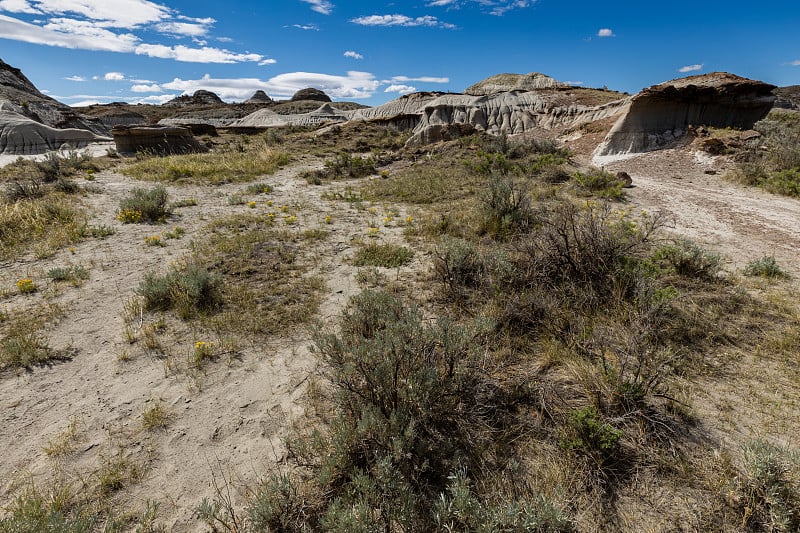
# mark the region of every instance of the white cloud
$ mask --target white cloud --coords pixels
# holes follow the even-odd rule
[[[703,68],[703,64],[693,64],[695,65],[690,65],[684,66],[678,69],[678,72],[685,73],[697,71],[701,70]]]
[[[156,25],[157,30],[162,33],[192,37],[202,37],[208,34],[210,27],[215,22],[215,19],[209,18],[207,19],[203,19],[197,22],[166,22]]]
[[[24,22],[14,18],[0,15],[0,37],[25,42],[74,49],[93,50],[119,52],[132,52],[138,39],[135,35],[127,34],[115,34],[107,30],[76,24],[69,28],[64,24],[49,24],[46,28]],[[62,31],[58,28],[62,28],[68,31]]]
[[[170,18],[170,9],[165,6],[144,0],[31,0],[30,4],[41,13],[62,15],[70,13],[79,15],[93,21],[97,21],[106,27],[132,29],[147,23],[154,23]]]
[[[272,58],[268,58],[260,61],[259,61],[258,65],[261,66],[272,65],[277,63],[277,60],[276,60]]]
[[[459,8],[467,4],[477,4],[484,9],[488,9],[489,14],[501,16],[510,10],[529,7],[534,4],[536,0],[433,0],[425,4],[429,7],[446,7]]]
[[[326,0],[300,0],[303,2],[312,5],[311,9],[316,12],[326,15],[328,15],[333,11],[334,5],[330,1]]]
[[[138,93],[144,93],[161,92],[164,90],[157,84],[148,85],[146,84],[136,84],[131,87],[131,91]]]
[[[416,88],[412,86],[406,85],[395,84],[391,85],[384,90],[385,93],[389,93],[394,92],[401,94],[407,94],[415,92]]]
[[[256,90],[260,89],[275,97],[290,97],[300,89],[312,87],[322,90],[331,97],[340,98],[368,98],[374,95],[380,84],[371,73],[353,71],[349,71],[346,76],[340,76],[320,73],[298,72],[280,74],[267,80],[255,78],[213,78],[208,74],[197,80],[185,80],[177,78],[171,82],[159,84],[165,89],[182,91],[189,94],[201,89],[213,91],[225,100],[242,100],[250,97]]]
[[[450,82],[450,79],[446,77],[415,77],[399,76],[395,76],[391,78],[390,83],[422,82],[423,83],[440,83],[442,84]]]
[[[216,21],[212,18],[195,18],[184,16],[166,6],[146,0],[0,0],[0,9],[20,13],[35,13],[47,15],[46,20],[35,20],[31,22],[0,14],[0,39],[7,39],[36,44],[74,49],[131,53],[186,62],[219,63],[258,62],[264,59],[260,54],[235,52],[222,48],[209,47],[202,37],[206,36]],[[179,37],[190,37],[196,42],[194,47],[145,42],[138,36],[127,30],[142,28],[164,34]]]
[[[121,81],[125,80],[125,77],[123,73],[117,72],[108,72],[102,77],[106,81]]]
[[[794,60],[796,61],[792,61],[791,64],[793,66],[800,66],[800,60]]]
[[[5,11],[15,13],[39,14],[42,12],[35,8],[26,0],[0,0],[0,11]]]
[[[78,82],[84,82],[88,80],[84,77],[76,75],[75,75],[64,78],[64,79],[69,81]]]
[[[134,50],[137,55],[147,55],[145,56],[167,59],[171,59],[182,62],[229,64],[243,62],[257,62],[262,60],[264,56],[249,53],[241,54],[222,49],[210,47],[192,48],[183,45],[171,46],[156,44],[139,44]]]
[[[614,37],[615,35],[612,29],[606,28],[602,28],[598,31],[597,36],[603,38],[610,37]]]
[[[391,15],[375,15],[359,17],[351,20],[353,23],[365,26],[392,26],[415,27],[421,26],[426,27],[440,27],[450,29],[457,27],[452,24],[440,21],[435,16],[427,15],[414,18],[399,14],[393,14]]]
[[[359,60],[363,59],[363,55],[355,51],[345,51],[343,55],[346,57]]]
[[[319,27],[313,24],[307,24],[303,25],[299,24],[293,24],[292,27],[306,31],[319,31]]]

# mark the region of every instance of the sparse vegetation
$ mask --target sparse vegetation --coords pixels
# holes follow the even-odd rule
[[[53,268],[48,271],[47,276],[52,280],[58,282],[67,282],[76,287],[81,286],[89,277],[89,271],[84,267],[80,265],[71,265],[69,266]]]
[[[749,142],[745,149],[738,153],[739,169],[732,175],[740,181],[749,185],[759,186],[773,193],[796,197],[800,197],[800,120],[795,113],[772,112],[754,127],[763,135]]]
[[[166,189],[160,185],[150,189],[134,188],[129,195],[120,201],[120,208],[117,215],[117,219],[124,223],[137,223],[141,222],[154,223],[163,222],[170,213],[168,205],[168,194]]]
[[[217,185],[228,183],[239,183],[252,181],[262,176],[272,174],[290,162],[290,155],[286,152],[252,144],[244,147],[241,152],[220,148],[208,154],[193,154],[146,158],[122,168],[122,172],[137,179],[182,185],[194,184]]]
[[[763,257],[749,262],[744,269],[744,274],[748,276],[755,276],[769,278],[787,278],[788,274],[781,269],[774,257],[768,256]]]
[[[396,268],[408,264],[411,260],[413,256],[413,252],[408,248],[403,246],[390,244],[375,244],[371,243],[358,249],[354,258],[354,266],[375,266],[387,268]]]

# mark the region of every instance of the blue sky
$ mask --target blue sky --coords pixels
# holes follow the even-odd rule
[[[302,87],[319,87],[337,100],[346,99],[376,105],[412,91],[434,90],[460,92],[473,83],[499,72],[541,72],[567,82],[630,92],[680,76],[716,71],[726,71],[779,85],[800,84],[800,0],[690,0],[652,2],[637,0],[436,0],[359,2],[340,0],[0,0],[0,58],[19,68],[43,91],[70,105],[117,101],[160,103],[181,94],[201,89],[213,90],[228,101],[242,101],[261,88],[274,98],[285,99]]]

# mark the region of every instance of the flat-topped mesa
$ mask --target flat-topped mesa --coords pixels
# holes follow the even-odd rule
[[[566,88],[571,85],[556,80],[543,74],[534,72],[527,74],[511,74],[507,73],[494,75],[473,85],[466,89],[465,94],[476,96],[483,96],[514,91],[532,91],[536,90]]]
[[[740,129],[751,129],[754,123],[766,116],[776,99],[772,92],[775,86],[723,72],[717,72],[674,80],[647,88],[629,100],[628,109],[613,127],[596,152],[598,156],[646,152],[666,147],[684,136],[690,126],[730,127]]]

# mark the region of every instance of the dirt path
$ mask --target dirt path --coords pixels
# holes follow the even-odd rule
[[[649,153],[605,165],[606,170],[615,172],[623,170],[631,174],[635,187],[626,191],[633,206],[651,211],[663,210],[671,214],[675,232],[684,235],[722,254],[730,270],[740,269],[752,260],[773,255],[781,267],[796,275],[800,274],[800,200],[767,193],[757,188],[741,186],[721,177],[733,167],[722,158],[716,158],[684,149],[675,149]]]
[[[80,478],[114,457],[123,457],[140,467],[142,477],[119,494],[135,509],[143,509],[148,500],[160,501],[159,520],[171,531],[196,531],[200,525],[192,516],[203,497],[214,498],[215,485],[226,479],[253,484],[266,475],[285,456],[282,441],[293,419],[302,412],[302,397],[317,360],[309,353],[310,340],[304,331],[281,335],[259,346],[245,345],[239,360],[213,363],[199,382],[184,375],[168,372],[162,359],[145,355],[119,360],[129,347],[124,336],[123,306],[147,271],[166,271],[169,263],[188,253],[193,239],[201,238],[210,220],[236,213],[264,213],[286,204],[298,213],[298,221],[291,231],[320,228],[330,232],[314,261],[314,273],[323,277],[328,288],[319,312],[324,320],[335,320],[347,300],[361,289],[356,279],[357,269],[347,262],[359,239],[365,238],[371,221],[381,216],[380,205],[374,213],[346,202],[333,202],[320,198],[325,191],[341,190],[348,184],[310,185],[296,175],[319,162],[297,163],[261,180],[276,189],[268,196],[258,195],[256,208],[229,204],[228,198],[242,189],[242,184],[217,187],[169,187],[170,199],[195,198],[198,206],[181,208],[166,226],[122,225],[114,219],[119,200],[135,187],[149,186],[116,173],[99,173],[92,185],[98,191],[86,197],[93,213],[91,224],[113,226],[117,233],[103,240],[87,240],[46,260],[23,259],[0,267],[0,286],[10,289],[19,278],[31,275],[44,289],[32,296],[7,295],[0,303],[11,314],[47,299],[60,305],[66,315],[50,333],[52,347],[72,350],[72,359],[43,368],[0,376],[0,488],[0,503],[12,488],[30,480],[45,482],[54,471],[54,461],[43,452],[43,447],[64,431],[72,418],[78,421],[77,449],[67,456],[63,470],[74,485],[80,486]],[[55,286],[45,278],[49,269],[67,264],[82,265],[90,270],[90,278],[82,287]],[[142,431],[141,414],[152,399],[162,400],[174,417],[167,430],[156,433]],[[168,231],[178,225],[187,234],[163,247],[144,245],[144,237]],[[381,227],[379,240],[402,241],[402,228],[396,225]],[[266,207],[267,198],[277,207]],[[419,268],[421,258],[410,269]]]

